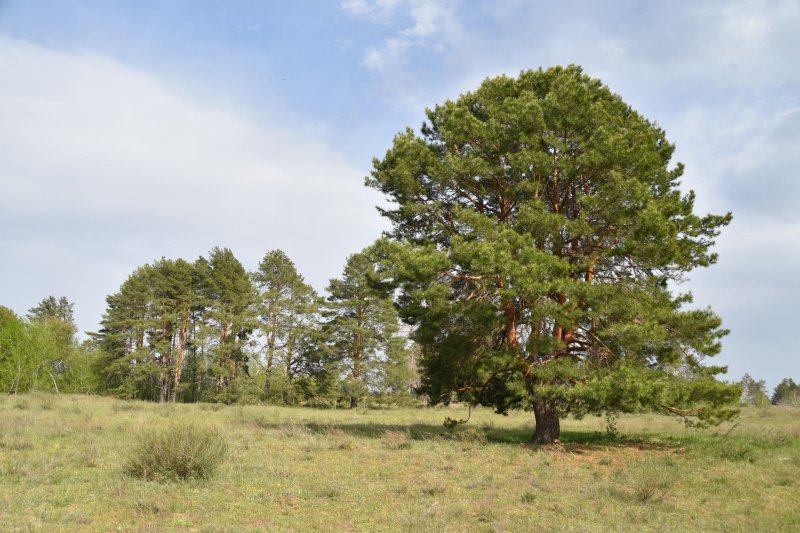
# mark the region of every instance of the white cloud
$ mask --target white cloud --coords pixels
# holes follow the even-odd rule
[[[80,327],[93,329],[103,309],[105,295],[116,290],[125,276],[137,266],[162,256],[192,258],[205,253],[214,245],[229,246],[250,269],[268,249],[283,248],[318,289],[339,272],[346,256],[372,241],[381,231],[381,222],[373,207],[379,196],[363,186],[364,170],[356,169],[334,151],[285,120],[259,123],[234,111],[198,103],[153,76],[96,54],[62,52],[0,37],[0,65],[5,77],[0,89],[0,158],[3,162],[0,201],[0,303],[22,312],[50,293],[74,298],[75,289],[81,292],[75,306]]]
[[[385,38],[381,45],[369,48],[364,55],[362,64],[371,70],[383,72],[402,66],[407,63],[410,52],[414,49],[432,49],[439,52],[445,51],[448,47],[448,43],[457,39],[462,30],[458,17],[455,3],[451,0],[346,0],[340,4],[341,9],[352,16],[366,18],[374,22],[385,23],[401,14],[410,19],[410,25]]]
[[[394,10],[405,0],[345,0],[340,3],[340,8],[349,15],[359,17],[366,17],[374,21],[386,21],[394,12]]]

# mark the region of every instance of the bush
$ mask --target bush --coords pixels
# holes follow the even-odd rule
[[[220,430],[212,427],[193,423],[180,423],[165,429],[145,431],[135,445],[131,456],[125,466],[126,473],[146,479],[163,480],[179,479],[184,480],[195,478],[206,479],[211,476],[227,455],[228,445],[225,437]]]
[[[629,463],[626,468],[616,471],[614,475],[615,481],[609,492],[620,500],[642,504],[659,502],[665,499],[677,479],[669,464],[653,460],[640,463]]]
[[[641,503],[654,502],[663,500],[674,483],[673,475],[664,465],[653,463],[646,463],[637,468],[632,471],[628,482],[629,496],[635,501]]]

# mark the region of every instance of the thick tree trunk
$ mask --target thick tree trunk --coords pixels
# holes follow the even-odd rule
[[[560,437],[560,423],[557,410],[553,401],[537,401],[534,405],[534,411],[536,423],[535,432],[532,438],[533,444],[552,444]]]
[[[358,404],[358,398],[355,396],[351,396],[350,401],[350,408],[357,408]]]

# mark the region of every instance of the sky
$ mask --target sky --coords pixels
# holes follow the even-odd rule
[[[375,157],[382,157],[399,131],[422,124],[425,109],[474,89],[488,77],[555,65],[578,64],[665,131],[686,171],[681,189],[697,191],[697,212],[734,213],[734,220],[717,241],[718,264],[696,272],[677,290],[693,292],[697,307],[713,306],[731,332],[714,364],[729,365],[729,381],[748,373],[773,387],[784,377],[800,380],[800,352],[793,337],[800,287],[796,271],[800,262],[800,31],[800,1],[671,1],[375,0],[213,1],[0,0],[0,304],[22,314],[50,294],[74,301],[76,322],[82,331],[96,331],[106,300],[136,267],[162,257],[194,259],[216,246],[229,247],[249,270],[271,249],[283,249],[310,283],[322,292],[330,279],[339,275],[348,256],[374,241],[387,226],[374,209],[382,196],[362,185]]]

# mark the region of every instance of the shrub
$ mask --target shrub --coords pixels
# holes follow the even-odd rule
[[[185,480],[194,478],[206,479],[211,476],[227,455],[228,445],[224,434],[214,427],[192,423],[179,423],[165,429],[145,431],[135,444],[132,454],[125,466],[126,473],[146,479],[164,480],[175,479]]]
[[[645,463],[631,472],[628,484],[629,496],[635,501],[642,503],[661,501],[667,494],[669,490],[674,483],[673,475],[662,465],[654,463]]]

